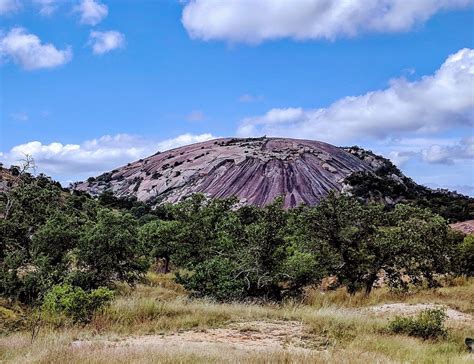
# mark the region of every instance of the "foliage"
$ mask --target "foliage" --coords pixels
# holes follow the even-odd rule
[[[95,199],[80,193],[68,193],[55,182],[44,176],[33,177],[19,168],[15,185],[2,195],[0,207],[9,211],[0,217],[0,296],[30,304],[40,304],[44,294],[54,286],[68,284],[85,292],[102,287],[114,288],[119,281],[132,285],[139,281],[153,260],[164,260],[164,272],[177,268],[177,281],[196,296],[227,300],[264,299],[279,300],[300,295],[307,286],[318,285],[324,277],[333,276],[353,294],[362,289],[367,296],[382,273],[391,288],[407,290],[408,286],[427,284],[431,287],[438,285],[437,274],[472,274],[472,239],[467,237],[463,243],[460,236],[451,232],[445,219],[429,210],[403,204],[388,208],[382,204],[364,203],[355,198],[332,193],[317,206],[284,210],[281,198],[266,207],[246,206],[237,208],[237,199],[208,199],[203,195],[193,195],[174,205],[165,204],[154,210],[135,200],[121,200],[108,193]],[[387,167],[385,173],[394,173],[398,171]]]
[[[400,333],[425,339],[433,339],[447,337],[447,331],[443,324],[447,317],[447,316],[443,309],[427,309],[422,311],[414,318],[397,316],[389,323],[388,327],[391,332],[398,334]]]
[[[90,291],[85,291],[79,287],[75,287],[69,284],[54,285],[46,294],[42,306],[42,310],[49,315],[63,315],[69,318],[74,322],[89,322],[95,312],[109,303],[114,296],[114,292],[103,286]]]
[[[458,271],[460,274],[464,274],[470,276],[474,276],[474,233],[469,235],[465,236],[463,242],[459,246],[459,254]]]
[[[344,181],[351,186],[351,194],[366,201],[373,201],[390,205],[402,202],[416,207],[429,209],[433,213],[440,215],[450,222],[465,221],[465,220],[474,219],[474,198],[469,197],[458,193],[440,189],[434,190],[421,185],[416,184],[413,180],[407,177],[389,160],[356,146],[345,149],[363,160],[369,159],[376,162],[378,166],[374,172],[361,171],[352,174]]]
[[[60,217],[61,190],[49,180],[42,177],[33,180],[28,177],[24,182],[19,184],[11,190],[8,197],[11,202],[11,208],[8,215],[0,220],[0,248],[0,295],[19,299],[24,302],[32,302],[54,281],[61,275],[64,262],[64,244],[74,244],[73,220],[65,217]],[[57,235],[50,241],[51,235]]]
[[[291,240],[286,238],[290,216],[289,212],[283,209],[281,199],[263,208],[251,207],[234,210],[233,205],[236,201],[232,199],[218,201],[206,202],[200,197],[195,197],[194,201],[175,207],[179,210],[177,215],[181,226],[175,234],[177,251],[172,257],[180,264],[187,269],[190,273],[179,275],[179,282],[199,296],[207,295],[218,299],[259,298],[280,300],[285,296],[298,294],[305,285],[317,282],[323,277],[315,259],[299,245],[297,239]],[[234,287],[237,291],[233,294],[228,294],[230,287]],[[182,213],[192,211],[191,216]],[[197,215],[198,219],[192,216]],[[182,221],[181,216],[185,217]]]
[[[18,173],[14,183],[1,193],[0,204],[2,211],[0,215],[0,296],[29,304],[40,304],[45,292],[55,285],[69,282],[87,289],[106,285],[111,286],[117,281],[135,282],[146,269],[146,259],[142,257],[143,251],[137,239],[137,222],[131,215],[120,212],[104,209],[94,200],[87,196],[67,193],[57,183],[42,175],[34,177],[26,173]]]
[[[174,207],[173,222],[150,223],[145,228],[149,240],[155,241],[161,255],[166,255],[179,266],[186,269],[187,273],[179,275],[179,282],[199,296],[207,295],[215,298],[254,297],[277,299],[299,294],[305,286],[318,283],[324,276],[335,275],[340,283],[346,285],[351,295],[363,288],[368,295],[382,271],[391,287],[406,290],[409,283],[417,285],[427,282],[429,286],[436,286],[435,274],[449,273],[455,270],[459,241],[451,236],[445,220],[427,210],[405,205],[396,206],[392,211],[386,211],[382,205],[365,205],[350,197],[331,194],[316,207],[304,207],[290,211],[282,210],[280,201],[263,208],[247,207],[234,211],[230,201],[207,201],[197,196]],[[231,295],[224,293],[231,285],[238,287],[238,293]],[[161,224],[170,229],[158,234]]]
[[[178,247],[176,239],[177,235],[176,234],[179,228],[179,222],[175,221],[152,220],[140,227],[138,233],[140,242],[148,255],[155,259],[164,259],[165,263],[163,269],[163,273],[169,273],[169,264],[171,256],[177,251]]]
[[[365,207],[353,199],[344,196],[339,197],[335,194],[331,194],[328,198],[320,203],[316,208],[308,209],[303,216],[303,225],[308,226],[304,234],[310,248],[314,253],[321,252],[326,252],[329,273],[337,275],[340,282],[347,285],[350,293],[353,293],[364,284],[370,289],[384,263],[383,256],[376,254],[378,240],[375,239],[377,219],[381,219],[377,209],[380,207]],[[381,244],[385,243],[380,239]],[[381,262],[375,261],[378,258]]]
[[[237,276],[238,268],[237,264],[227,258],[215,257],[204,262],[196,264],[193,274],[178,274],[176,279],[177,283],[183,284],[185,288],[199,297],[212,297],[221,301],[226,301],[239,300],[245,298],[245,284],[244,280]]]
[[[137,237],[137,223],[130,214],[124,214],[120,212],[103,209],[99,209],[95,220],[90,220],[83,226],[76,254],[78,269],[73,272],[72,281],[79,286],[88,289],[103,286],[112,287],[115,281],[120,281],[132,284],[136,283],[146,271],[148,266]]]

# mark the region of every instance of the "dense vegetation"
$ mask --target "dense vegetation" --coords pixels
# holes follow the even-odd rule
[[[437,286],[436,274],[472,275],[473,241],[450,230],[445,219],[427,209],[400,204],[391,209],[375,204],[365,204],[353,198],[331,194],[316,207],[302,207],[288,211],[282,208],[281,199],[264,208],[247,206],[236,209],[235,199],[209,200],[201,195],[195,195],[176,205],[165,205],[153,210],[149,207],[136,201],[123,201],[107,193],[96,199],[66,190],[46,176],[34,177],[17,169],[2,193],[0,224],[0,296],[30,305],[41,305],[50,312],[60,312],[71,316],[77,321],[87,321],[92,311],[108,302],[117,283],[137,284],[152,264],[166,272],[172,268],[176,273],[176,280],[195,296],[206,296],[221,300],[279,300],[300,295],[305,287],[319,284],[324,277],[337,277],[335,285],[345,285],[351,295],[362,289],[368,295],[382,272],[390,288],[404,290],[410,285]]]
[[[343,148],[347,151],[365,161],[371,162],[377,166],[374,172],[360,172],[354,173],[347,178],[345,182],[350,186],[350,191],[352,195],[365,201],[374,201],[392,206],[397,203],[408,203],[413,206],[430,209],[433,212],[440,215],[450,222],[464,221],[474,219],[474,199],[470,197],[454,192],[442,189],[434,190],[418,184],[411,179],[407,177],[388,159],[356,146]]]

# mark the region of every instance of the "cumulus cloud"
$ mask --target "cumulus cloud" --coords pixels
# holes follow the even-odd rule
[[[397,32],[406,31],[424,22],[439,11],[466,7],[472,4],[473,0],[429,0],[417,1],[395,0],[346,0],[342,1],[324,0],[286,0],[190,0],[184,8],[182,15],[182,23],[191,37],[206,40],[216,39],[237,42],[257,43],[262,41],[281,38],[308,39],[334,39],[340,37],[349,37],[368,32]]]
[[[92,48],[94,54],[102,54],[107,53],[115,49],[122,48],[125,46],[125,36],[121,33],[117,31],[91,31],[89,38],[89,44]]]
[[[369,92],[364,95],[346,97],[335,102],[326,108],[314,109],[292,108],[278,108],[270,110],[264,115],[246,118],[239,125],[238,134],[242,136],[268,135],[312,138],[337,143],[346,143],[363,138],[381,139],[399,137],[412,133],[428,134],[455,127],[473,127],[474,99],[473,95],[474,77],[474,49],[463,49],[448,57],[434,74],[413,82],[402,79],[392,80],[388,89]]]
[[[57,4],[58,0],[34,0],[34,3],[38,5],[40,9],[39,8],[39,13],[43,16],[49,16],[53,14],[56,10],[57,8]]]
[[[132,161],[149,156],[158,151],[162,151],[184,145],[208,140],[214,137],[207,133],[198,135],[184,134],[174,138],[160,141],[127,134],[120,134],[112,136],[108,135],[95,139],[86,141],[80,144],[65,144],[58,142],[44,144],[38,141],[33,141],[15,146],[9,151],[0,154],[0,160],[7,165],[18,163],[27,153],[34,158],[38,171],[45,173],[59,179],[64,182],[82,179],[108,171]]]
[[[74,11],[80,13],[80,18],[81,16],[80,22],[83,24],[92,25],[92,26],[96,25],[102,21],[108,14],[108,7],[104,4],[100,3],[100,1],[90,0],[82,0],[79,4],[74,7]]]
[[[11,113],[10,116],[13,119],[19,121],[28,121],[29,119],[29,115],[25,112],[14,112],[16,113]]]
[[[459,160],[466,160],[474,159],[474,136],[470,136],[463,139],[456,145],[442,145],[436,144],[422,150],[421,154],[423,161],[430,163],[445,164],[453,164]]]
[[[402,166],[415,156],[417,155],[417,153],[413,151],[391,151],[388,155],[389,159],[396,165],[400,167]]]
[[[20,1],[18,0],[0,0],[0,15],[4,15],[15,12],[20,9],[21,5]]]
[[[190,144],[202,142],[216,138],[212,134],[206,133],[198,135],[194,135],[189,133],[186,133],[174,138],[162,141],[158,143],[158,150],[162,151],[171,149]]]
[[[20,65],[27,70],[34,70],[44,68],[53,68],[64,64],[68,62],[72,59],[72,52],[70,46],[63,49],[57,49],[54,45],[42,43],[39,37],[33,34],[27,32],[24,28],[18,27],[12,29],[5,35],[0,35],[0,58],[4,60],[11,60]]]
[[[404,167],[408,162],[413,161],[418,163],[429,164],[436,163],[434,164],[454,165],[452,164],[464,165],[469,162],[474,162],[474,137],[449,137],[445,136],[435,137],[430,137],[411,137],[398,139],[377,141],[372,143],[372,147],[379,153],[384,155],[391,159],[397,166]]]

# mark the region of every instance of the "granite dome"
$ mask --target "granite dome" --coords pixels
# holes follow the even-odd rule
[[[277,196],[283,196],[285,207],[294,207],[302,203],[310,205],[316,204],[332,190],[342,190],[344,179],[354,172],[373,170],[373,166],[341,148],[319,141],[264,137],[243,139],[233,138],[223,138],[185,146],[159,153],[75,185],[75,189],[97,195],[109,190],[119,197],[128,197],[135,196],[140,201],[156,203],[167,202],[174,203],[194,193],[202,193],[210,197],[221,198],[236,196],[242,204],[264,205],[271,203]]]

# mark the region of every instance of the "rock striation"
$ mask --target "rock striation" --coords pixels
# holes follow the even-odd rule
[[[75,183],[74,189],[96,195],[109,191],[118,197],[135,197],[141,201],[157,204],[165,202],[174,203],[194,193],[202,193],[212,198],[221,198],[236,196],[242,204],[265,205],[270,203],[279,196],[283,196],[285,207],[290,208],[302,204],[315,205],[332,190],[342,191],[344,179],[355,172],[371,172],[377,167],[340,148],[320,141],[262,137],[241,139],[235,138],[218,139],[186,146],[159,153],[83,182]]]

